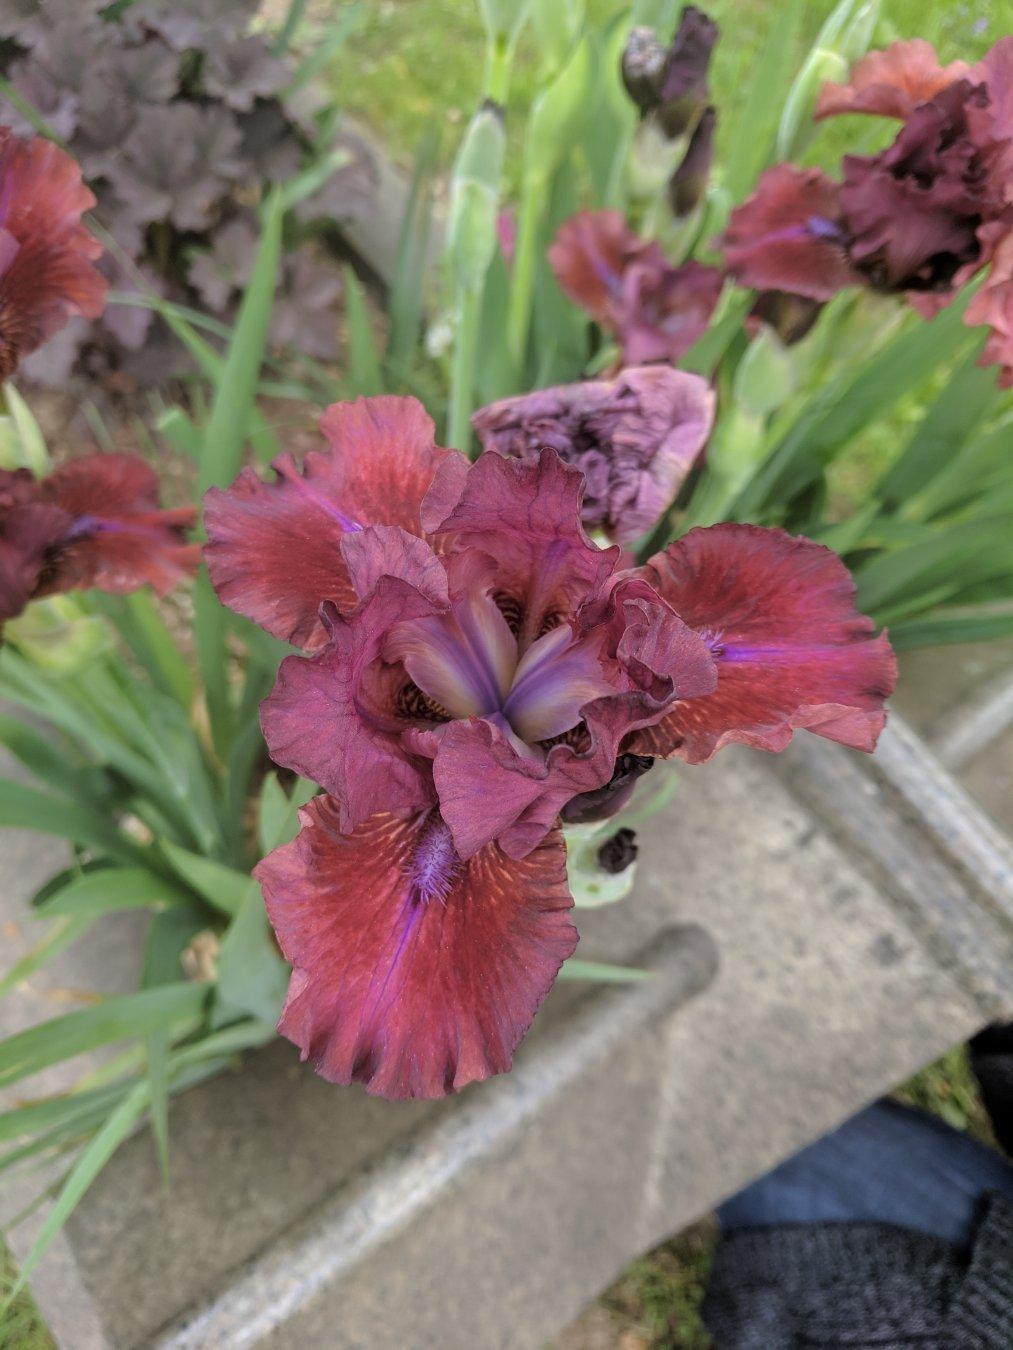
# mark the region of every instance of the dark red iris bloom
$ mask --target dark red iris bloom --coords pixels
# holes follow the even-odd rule
[[[0,383],[11,377],[21,359],[52,337],[74,315],[97,319],[104,307],[107,283],[93,265],[103,248],[82,224],[81,215],[95,205],[95,197],[82,182],[80,169],[73,159],[49,141],[40,138],[18,139],[8,127],[0,127]]]
[[[577,799],[635,775],[637,756],[675,755],[697,763],[731,740],[780,750],[799,726],[870,751],[881,728],[895,669],[888,643],[854,610],[852,585],[839,560],[826,549],[780,532],[730,524],[693,532],[643,568],[619,571],[620,549],[595,547],[581,529],[582,474],[546,449],[535,462],[486,453],[474,464],[434,445],[432,422],[413,399],[384,397],[331,407],[323,420],[330,450],[309,456],[302,471],[284,455],[269,485],[247,469],[230,489],[208,493],[206,560],[220,597],[274,634],[316,650],[284,661],[261,718],[271,755],[327,789],[304,811],[300,836],[258,865],[269,916],[294,971],[280,1027],[328,1079],[391,1097],[438,1096],[505,1069],[561,965],[575,948],[559,815]]]
[[[622,350],[621,365],[637,365],[663,361],[676,363],[706,330],[724,282],[719,270],[692,261],[678,267],[671,266],[657,243],[642,238],[629,229],[620,211],[581,211],[563,223],[547,255],[561,289],[618,340]]]
[[[95,588],[114,593],[130,592],[147,583],[163,595],[197,567],[200,547],[186,543],[185,532],[196,523],[195,509],[158,510],[158,481],[152,469],[139,458],[125,454],[93,454],[69,462],[39,481],[28,470],[0,471],[0,624],[18,615],[32,598],[77,589]]]
[[[840,185],[819,171],[779,165],[763,174],[755,195],[733,212],[723,241],[728,268],[742,284],[823,301],[847,285],[865,284],[882,291],[903,292],[926,317],[935,313],[976,273],[993,262],[1003,241],[1013,232],[1013,39],[1004,37],[977,66],[968,69],[962,62],[941,68],[930,45],[918,39],[870,54],[857,65],[847,86],[828,85],[820,96],[817,117],[860,111],[899,118],[904,123],[893,144],[876,156],[845,156]],[[968,314],[968,322],[989,322],[994,330],[983,361],[1003,365],[1002,383],[1013,380],[1013,347],[1008,338],[1008,274],[994,264],[992,275]]]

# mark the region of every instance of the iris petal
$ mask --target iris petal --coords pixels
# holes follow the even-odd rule
[[[504,712],[514,730],[527,742],[535,742],[556,736],[574,727],[580,720],[580,708],[591,699],[616,692],[604,678],[597,652],[600,642],[596,638],[575,643],[570,627],[563,625],[552,630],[539,639],[527,650],[518,666],[513,685],[504,707]]]
[[[383,648],[386,661],[401,661],[417,686],[455,717],[481,716],[498,712],[510,688],[517,657],[516,641],[494,601],[486,595],[474,595],[456,604],[449,613],[400,625],[392,632]]]

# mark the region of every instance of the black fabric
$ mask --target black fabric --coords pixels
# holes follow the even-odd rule
[[[702,1315],[718,1350],[872,1350],[1013,1350],[1013,1207],[999,1195],[987,1195],[969,1250],[962,1251],[939,1239],[893,1227],[874,1224],[815,1224],[736,1231],[719,1241]]]
[[[1013,1158],[1013,1022],[988,1026],[970,1041],[970,1063],[979,1083],[983,1100],[991,1120],[993,1131],[999,1144],[1009,1156]]]

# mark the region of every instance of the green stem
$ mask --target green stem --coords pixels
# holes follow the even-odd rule
[[[503,107],[507,100],[514,53],[514,43],[501,37],[487,41],[484,83],[484,97]]]
[[[537,254],[538,228],[542,203],[544,199],[543,183],[537,175],[527,175],[523,185],[518,217],[516,245],[511,281],[507,322],[507,334],[508,348],[518,375],[523,373],[533,301]]]
[[[474,390],[481,308],[482,293],[479,287],[462,290],[458,303],[457,327],[452,364],[448,432],[449,445],[467,453],[471,442],[470,418],[474,408]]]

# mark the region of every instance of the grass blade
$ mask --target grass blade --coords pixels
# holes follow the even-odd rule
[[[202,983],[179,982],[126,995],[112,996],[91,1007],[46,1021],[0,1041],[0,1086],[5,1086],[51,1065],[98,1047],[133,1038],[201,1014],[207,998],[208,986]]]
[[[150,1095],[148,1083],[143,1081],[130,1090],[84,1149],[71,1170],[33,1246],[22,1264],[17,1281],[0,1310],[1,1317],[15,1296],[20,1292],[55,1236],[73,1212],[95,1178],[134,1127],[148,1105]]]
[[[349,392],[351,396],[368,396],[382,393],[385,387],[380,358],[367,307],[363,288],[353,269],[347,263],[343,269],[345,292],[345,313],[347,328],[347,352]]]
[[[82,845],[94,847],[129,864],[136,863],[142,851],[103,817],[80,803],[50,794],[10,779],[0,779],[0,826],[28,829],[67,839]]]

